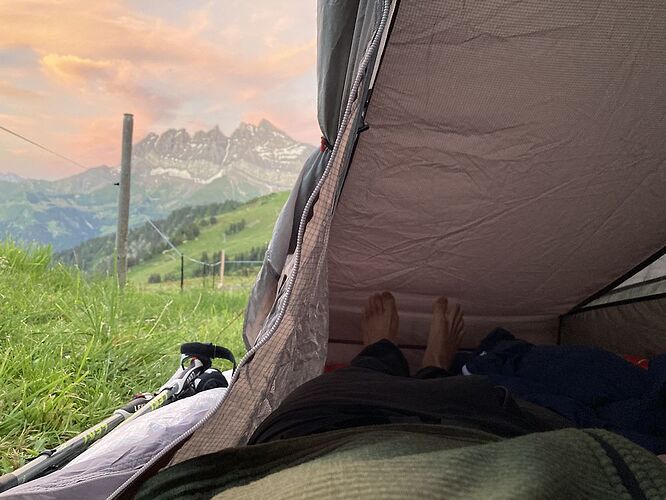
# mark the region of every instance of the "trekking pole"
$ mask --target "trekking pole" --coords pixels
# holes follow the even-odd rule
[[[143,394],[138,396],[126,405],[116,410],[110,417],[63,443],[54,449],[46,450],[23,466],[13,472],[0,476],[0,493],[48,473],[76,457],[93,442],[117,427],[140,408],[146,404],[153,396],[149,394]]]
[[[94,442],[105,436],[120,425],[153,411],[176,400],[207,389],[228,386],[227,381],[219,371],[211,368],[213,358],[222,358],[231,361],[235,371],[236,363],[232,353],[228,349],[210,344],[188,343],[181,346],[181,365],[171,378],[153,395],[149,393],[140,395],[123,407],[115,411],[111,416],[55,448],[44,452],[13,472],[0,476],[0,493],[54,471],[80,454]]]

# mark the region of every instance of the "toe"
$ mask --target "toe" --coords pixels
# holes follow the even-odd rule
[[[372,313],[374,305],[373,300],[373,296],[369,297],[364,308],[364,312],[366,316],[368,316]]]
[[[463,325],[464,323],[464,317],[463,313],[462,308],[459,304],[457,304],[454,311],[453,316],[453,321],[454,325]]]
[[[396,304],[394,296],[390,293],[390,292],[386,291],[381,294],[382,302],[384,310],[391,310],[396,309]]]
[[[381,314],[384,310],[384,306],[381,294],[376,294],[375,297],[376,306],[377,312]]]
[[[446,297],[442,296],[438,298],[437,298],[433,305],[433,312],[434,314],[443,315],[446,313],[448,306],[448,300]]]
[[[447,313],[452,321],[461,315],[461,308],[459,304],[455,304],[451,309],[450,307]]]
[[[371,303],[371,310],[373,314],[376,314],[381,312],[381,299],[379,295],[380,294],[373,294],[370,299]]]

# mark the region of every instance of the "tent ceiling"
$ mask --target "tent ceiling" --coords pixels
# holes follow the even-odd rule
[[[557,317],[639,264],[666,244],[666,69],[666,8],[660,0],[627,3],[578,1],[476,2],[401,0],[366,117],[370,128],[361,134],[332,227],[329,253],[331,338],[357,338],[355,314],[368,294],[386,289],[395,292],[405,320],[400,338],[406,343],[424,342],[428,308],[436,296],[444,294],[463,304],[474,337],[501,323],[523,335],[552,340],[557,332]]]

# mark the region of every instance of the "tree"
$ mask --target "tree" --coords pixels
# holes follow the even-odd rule
[[[246,223],[245,219],[241,219],[239,222],[233,223],[228,226],[224,231],[225,235],[229,236],[230,235],[235,234],[241,231],[246,227]]]

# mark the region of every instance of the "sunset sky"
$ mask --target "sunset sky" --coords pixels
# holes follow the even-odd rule
[[[192,132],[217,125],[229,135],[241,120],[254,123],[265,117],[298,140],[317,144],[315,55],[316,2],[312,0],[290,0],[283,2],[260,0],[20,0],[0,0],[0,124],[88,166],[119,164],[122,115],[126,112],[135,114],[135,142],[152,130],[158,133],[169,128],[185,128]],[[24,177],[56,179],[82,170],[0,130],[0,172],[13,172]]]

